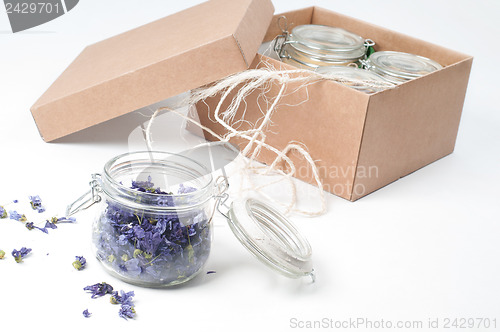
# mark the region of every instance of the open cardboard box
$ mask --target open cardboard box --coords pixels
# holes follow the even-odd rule
[[[317,7],[311,7],[274,16],[263,42],[272,40],[281,33],[277,20],[281,16],[286,16],[290,32],[298,24],[318,24],[340,27],[376,41],[376,51],[386,50],[399,51],[416,54],[433,59],[443,65],[443,69],[400,85],[395,88],[369,95],[332,81],[321,81],[305,88],[289,85],[288,91],[299,90],[284,96],[272,118],[273,126],[266,131],[266,143],[282,150],[291,140],[303,143],[318,166],[325,190],[349,200],[354,201],[424,166],[453,152],[472,63],[472,57],[374,25]],[[219,99],[215,97],[195,106],[202,124],[220,135],[226,133],[223,128],[209,119],[208,114],[214,109]],[[265,107],[257,93],[247,98],[245,120],[256,124],[262,116],[261,107]],[[280,69],[294,67],[258,54],[250,68],[261,68],[265,65]],[[311,171],[303,160],[295,158],[292,153],[291,157],[297,165],[297,178],[314,183]],[[270,164],[276,156],[268,151],[262,151],[257,160]],[[276,96],[279,87],[275,86],[268,93],[268,97]],[[243,108],[235,118],[241,119]],[[234,139],[236,145],[245,142]],[[243,124],[239,129],[249,128]]]
[[[472,61],[471,57],[373,25],[316,7],[286,13],[290,30],[296,25],[314,23],[341,27],[375,41],[377,50],[394,50],[418,54],[439,61],[445,68],[421,78],[403,84],[394,89],[369,95],[330,81],[324,81],[299,90],[283,99],[272,120],[274,125],[267,133],[267,142],[278,148],[284,148],[291,140],[303,143],[317,163],[326,190],[350,200],[355,200],[452,152],[454,147]],[[277,24],[278,15],[273,18],[274,9],[270,0],[210,0],[175,14],[88,46],[33,105],[31,111],[43,139],[49,142],[100,123],[153,104],[241,71],[262,66],[263,61],[277,68],[294,68],[278,61],[256,54],[262,42],[272,40],[281,32]],[[208,120],[208,108],[201,102],[197,107],[202,124],[221,134],[224,130]],[[255,96],[249,96],[246,120],[257,121],[261,113]],[[305,164],[298,160],[298,179],[313,181]],[[259,156],[261,162],[269,163],[274,157],[264,151]],[[214,107],[217,98],[206,101],[209,107]],[[290,86],[288,92],[298,87]],[[274,88],[269,95],[277,93]]]

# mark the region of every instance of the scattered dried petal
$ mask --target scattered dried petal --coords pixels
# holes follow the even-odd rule
[[[84,269],[86,265],[86,259],[82,256],[75,256],[76,259],[72,264],[75,269],[80,270]]]
[[[103,283],[99,283],[89,286],[84,287],[84,290],[89,291],[92,293],[91,298],[94,298],[103,296],[107,294],[112,294],[113,290],[112,286],[104,282]]]
[[[119,294],[117,291],[113,292],[110,301],[113,304],[119,304],[133,306],[133,298],[135,295],[134,291],[126,292],[122,291],[121,289]]]
[[[46,229],[50,228],[51,229],[57,229],[57,226],[53,223],[48,220],[47,220],[44,228]]]
[[[7,212],[3,206],[0,206],[0,219],[4,219],[7,218],[8,215]]]
[[[134,318],[136,313],[134,307],[130,305],[122,305],[119,311],[119,316],[125,319],[132,318]]]
[[[24,214],[20,214],[16,211],[11,210],[10,212],[9,210],[9,218],[17,221],[21,221],[23,222],[28,220]]]
[[[23,247],[19,250],[14,249],[12,252],[12,256],[14,257],[16,262],[18,263],[22,262],[24,257],[25,257],[30,253],[32,249],[30,248]]]
[[[42,203],[41,198],[37,195],[33,196],[29,196],[30,203],[33,210],[37,210],[40,214],[41,213],[45,211],[45,209],[42,205]]]
[[[86,318],[89,318],[92,314],[87,310],[89,309],[85,309],[83,312],[83,316]]]

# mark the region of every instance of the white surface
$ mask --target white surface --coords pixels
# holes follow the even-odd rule
[[[498,192],[500,177],[498,86],[500,48],[498,43],[500,2],[495,0],[459,1],[432,0],[418,1],[307,1],[275,0],[276,13],[315,4],[475,56],[455,153],[354,203],[328,195],[329,213],[315,219],[293,218],[295,222],[308,238],[313,248],[317,282],[311,285],[306,280],[289,280],[266,269],[239,245],[222,218],[218,217],[213,252],[206,268],[218,273],[201,276],[184,287],[165,290],[144,289],[122,283],[105,274],[90,253],[90,212],[78,215],[78,224],[62,226],[46,235],[36,230],[29,232],[22,224],[9,220],[0,220],[0,247],[9,256],[0,263],[0,330],[28,331],[42,328],[56,331],[89,329],[131,331],[163,330],[168,331],[294,331],[292,318],[302,321],[328,319],[343,321],[365,318],[374,322],[407,320],[424,322],[420,331],[450,329],[427,329],[429,318],[443,323],[446,318],[496,318],[497,329],[458,329],[470,331],[500,330],[500,196]],[[28,212],[27,195],[39,194],[47,208],[46,217],[62,212],[67,204],[86,190],[92,172],[99,171],[106,160],[128,150],[128,136],[135,127],[147,119],[137,114],[123,117],[70,136],[56,143],[46,144],[40,138],[28,109],[86,45],[191,6],[200,1],[83,0],[69,13],[53,21],[25,32],[12,34],[4,11],[0,9],[0,205],[19,198],[17,210]],[[92,300],[82,289],[85,285],[106,281],[118,289],[136,291],[137,319],[127,322],[117,316],[118,307],[109,305],[106,299]],[[12,248],[31,247],[33,251],[23,264],[16,264],[10,255]],[[75,255],[84,255],[89,261],[87,270],[77,272],[71,265]],[[85,320],[80,312],[87,308],[94,315]]]

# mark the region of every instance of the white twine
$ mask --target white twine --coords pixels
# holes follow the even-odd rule
[[[283,206],[287,212],[292,212],[307,216],[317,216],[325,213],[327,209],[325,196],[320,175],[315,162],[308,152],[306,147],[296,142],[290,142],[282,151],[266,143],[265,131],[270,124],[272,116],[285,93],[287,85],[293,83],[301,83],[295,91],[317,82],[325,80],[331,80],[345,84],[375,88],[393,88],[392,84],[383,82],[349,79],[338,77],[333,74],[322,74],[303,69],[285,70],[278,70],[267,68],[247,70],[223,79],[209,86],[193,90],[190,96],[184,101],[183,105],[193,105],[220,94],[220,99],[213,113],[208,115],[210,120],[219,124],[228,132],[222,136],[217,134],[188,115],[182,113],[175,109],[167,107],[158,108],[151,118],[146,129],[146,142],[148,149],[152,151],[152,137],[151,130],[153,121],[161,111],[168,110],[197,126],[220,141],[226,142],[235,137],[244,139],[248,142],[241,150],[241,154],[245,157],[243,166],[239,170],[250,185],[247,189],[240,183],[240,192],[247,191],[257,191],[266,198]],[[310,166],[315,183],[318,189],[320,208],[315,211],[308,211],[297,208],[297,189],[293,177],[296,173],[296,168],[289,156],[290,152],[295,152]],[[258,98],[263,98],[267,105],[267,109],[262,111],[263,117],[257,121],[258,127],[254,124],[249,130],[239,130],[240,123],[245,122],[246,106],[246,97],[257,90],[261,91]],[[277,201],[265,193],[263,189],[285,180],[290,185],[291,197],[290,202]],[[269,166],[256,166],[255,162],[262,149],[270,151],[277,156]],[[263,185],[256,185],[251,178],[252,173],[263,176],[278,176],[278,180],[270,181]],[[276,82],[281,87],[277,95],[269,99],[266,94]],[[222,106],[234,90],[236,91],[227,108],[221,112]],[[244,105],[240,119],[235,121],[236,113]],[[277,168],[282,161],[285,165],[284,170]]]

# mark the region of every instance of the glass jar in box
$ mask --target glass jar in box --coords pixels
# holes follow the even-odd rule
[[[425,75],[440,69],[443,67],[440,64],[433,60],[425,57],[413,54],[393,51],[380,51],[372,54],[363,64],[366,69],[380,75],[389,81],[395,84],[399,84]]]
[[[290,34],[284,27],[283,34],[276,39],[274,47],[280,58],[285,62],[301,68],[312,69],[323,66],[346,66],[350,64],[357,64],[366,57],[367,48],[374,45],[373,41],[364,39],[360,36],[356,34],[341,28],[322,25],[309,24],[294,27]]]
[[[239,240],[247,249],[264,263],[281,274],[294,278],[313,275],[310,244],[282,214],[252,195],[236,199],[227,204],[229,196],[225,192],[227,188],[227,178],[223,175],[214,182],[212,174],[205,165],[194,159],[172,153],[147,151],[123,154],[112,159],[105,164],[102,174],[94,174],[91,183],[91,190],[68,207],[67,216],[97,204],[97,215],[93,224],[92,239],[95,256],[109,273],[125,282],[148,287],[167,287],[187,282],[199,274],[209,257],[212,241],[212,220],[216,208],[228,221],[231,229]]]

